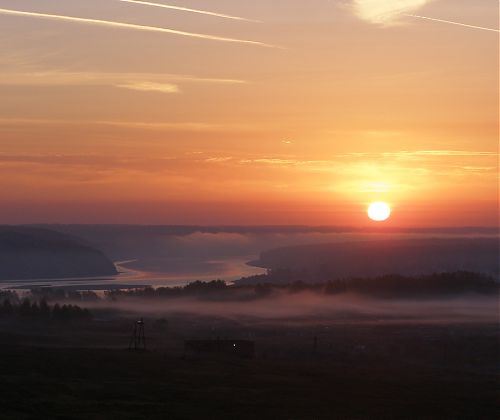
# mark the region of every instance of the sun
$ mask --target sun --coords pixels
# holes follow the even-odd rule
[[[387,203],[383,202],[374,202],[369,205],[368,210],[368,217],[372,220],[377,222],[381,222],[386,220],[390,218],[391,212],[391,208]]]

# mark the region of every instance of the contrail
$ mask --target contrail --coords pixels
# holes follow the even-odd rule
[[[250,22],[260,22],[258,21],[252,20],[241,17],[217,13],[204,10],[194,9],[183,7],[170,5],[159,3],[152,2],[139,0],[117,0],[121,2],[137,4],[146,6],[162,8],[180,11],[193,13],[228,19]]]
[[[499,29],[489,28],[471,25],[466,24],[458,22],[451,21],[439,19],[428,17],[418,15],[410,14],[404,14],[404,16],[422,19],[438,22],[456,25],[469,28],[483,30],[485,31],[500,32],[500,30]]]
[[[245,40],[230,38],[216,36],[204,34],[188,32],[158,27],[134,24],[112,21],[102,20],[61,15],[48,14],[7,9],[0,8],[0,14],[19,16],[25,16],[42,18],[56,20],[61,20],[80,23],[112,27],[152,32],[165,33],[182,36],[215,41],[235,43],[254,45],[258,46],[275,48],[274,46],[256,41]]]

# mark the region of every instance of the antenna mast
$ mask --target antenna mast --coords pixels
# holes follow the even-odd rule
[[[141,319],[135,322],[133,332],[129,344],[129,350],[139,351],[142,350],[146,350],[146,344],[143,317]]]

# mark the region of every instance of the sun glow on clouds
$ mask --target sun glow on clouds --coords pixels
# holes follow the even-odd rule
[[[431,2],[433,0],[354,0],[354,10],[357,16],[362,19],[374,24],[381,24],[386,25],[395,24],[400,17],[405,14],[414,12]]]
[[[193,151],[189,154],[172,152],[147,156],[134,156],[121,152],[111,157],[105,154],[0,154],[0,188],[7,188],[12,182],[23,187],[10,194],[17,200],[26,200],[48,194],[80,199],[83,192],[94,200],[127,200],[130,195],[145,202],[156,200],[158,189],[169,189],[168,200],[191,201],[193,193],[200,200],[220,200],[230,202],[236,200],[251,200],[257,206],[269,206],[268,200],[294,200],[298,197],[307,202],[324,203],[332,197],[344,203],[363,203],[379,200],[386,200],[399,208],[405,203],[416,200],[424,195],[432,200],[453,199],[466,188],[475,199],[485,194],[484,181],[497,176],[494,166],[491,173],[481,174],[479,178],[467,171],[451,167],[458,162],[454,159],[449,161],[442,156],[423,157],[414,164],[410,162],[385,161],[383,156],[375,163],[373,157],[367,160],[360,158],[353,161],[341,156],[333,156],[328,160],[299,160],[274,157],[260,158],[238,154],[230,155],[220,155],[208,152]],[[473,165],[479,158],[482,163],[486,157],[467,157],[463,162]],[[458,175],[461,183],[459,191],[452,191],[457,182]],[[442,173],[437,174],[433,171],[437,162]],[[285,213],[288,205],[282,205]],[[37,184],[32,182],[36,176]],[[493,161],[497,158],[487,157]]]

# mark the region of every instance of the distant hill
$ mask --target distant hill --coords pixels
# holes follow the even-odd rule
[[[375,233],[396,234],[401,233],[412,234],[433,234],[440,235],[444,234],[463,235],[495,235],[499,233],[499,227],[442,227],[412,228],[384,227],[383,231],[378,227],[323,226],[278,225],[248,226],[243,225],[221,226],[169,225],[127,225],[105,224],[96,225],[68,224],[40,224],[42,225],[30,225],[39,228],[44,228],[77,235],[81,237],[88,237],[94,239],[100,239],[104,237],[121,237],[132,236],[136,238],[140,237],[163,236],[186,236],[198,233],[220,234],[224,233],[245,235],[246,234],[258,235],[275,234],[337,233]]]
[[[418,275],[442,272],[469,271],[499,276],[499,242],[497,238],[468,238],[434,239],[380,240],[336,243],[279,248],[262,253],[257,261],[251,262],[254,265],[276,271],[281,270],[290,270],[306,281],[324,281],[328,279],[383,276],[389,274]]]
[[[0,280],[35,279],[47,279],[104,276],[117,274],[115,266],[103,253],[75,237],[65,234],[45,229],[28,227],[0,226]]]

